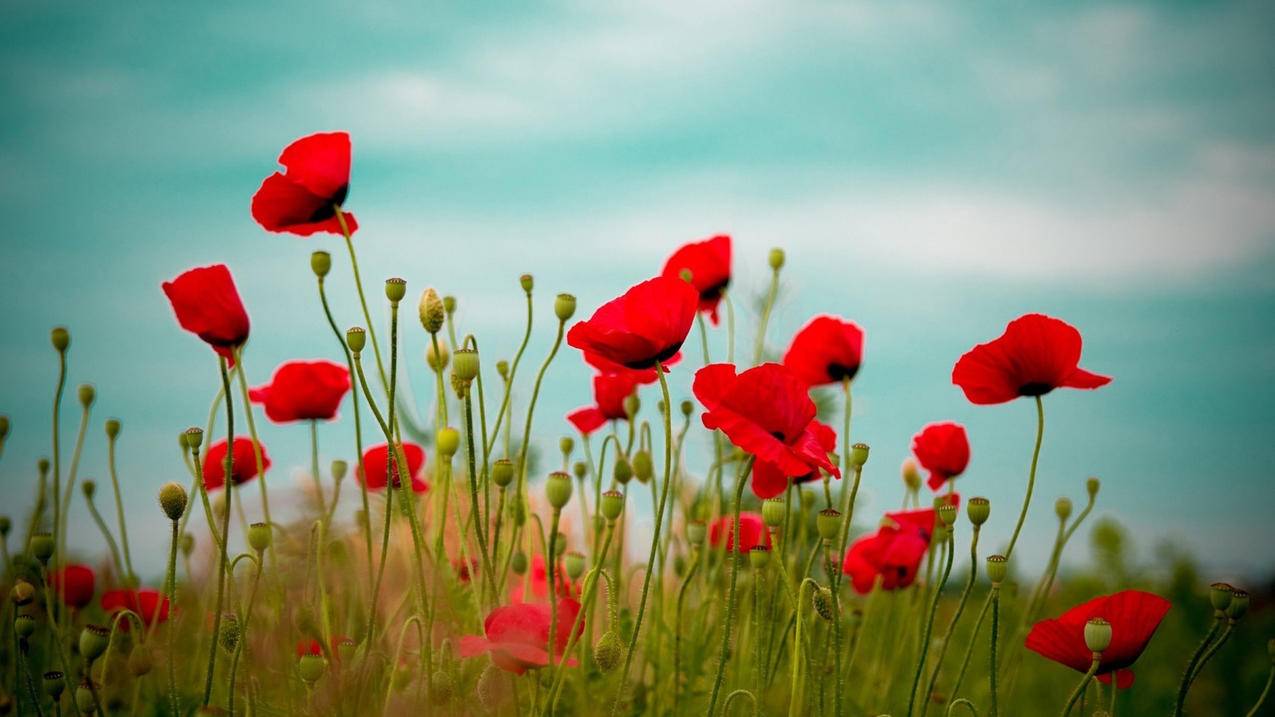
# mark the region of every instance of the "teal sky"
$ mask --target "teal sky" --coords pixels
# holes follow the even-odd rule
[[[873,444],[860,523],[868,524],[902,497],[897,470],[913,433],[929,420],[956,419],[970,427],[974,458],[960,491],[992,498],[994,531],[1007,535],[1023,489],[1034,419],[1029,403],[972,407],[949,382],[954,359],[1028,310],[1057,314],[1083,331],[1085,367],[1116,377],[1107,389],[1050,394],[1038,497],[1023,546],[1040,560],[1053,533],[1052,498],[1065,493],[1080,503],[1087,474],[1104,478],[1098,511],[1126,522],[1145,557],[1165,538],[1189,545],[1216,578],[1270,573],[1275,437],[1275,50],[1270,3],[995,4],[964,11],[949,3],[415,4],[411,11],[384,3],[116,4],[6,3],[0,37],[0,204],[7,228],[0,240],[1,408],[14,422],[0,465],[0,512],[20,515],[31,498],[36,457],[49,453],[47,426],[56,365],[47,330],[60,323],[72,329],[71,381],[94,381],[99,394],[80,475],[104,477],[103,418],[123,418],[120,463],[135,531],[158,537],[164,525],[152,495],[163,480],[187,479],[173,444],[178,430],[204,421],[218,376],[209,350],[177,327],[158,284],[194,264],[230,264],[253,320],[249,380],[261,383],[283,359],[339,356],[318,307],[307,254],[318,247],[334,251],[333,291],[341,324],[360,323],[339,241],[266,234],[249,218],[248,201],[288,141],[317,130],[349,129],[355,160],[348,208],[360,218],[359,257],[373,291],[391,274],[459,296],[461,330],[478,333],[487,365],[511,354],[521,333],[520,272],[536,274],[539,316],[528,361],[538,363],[551,342],[550,303],[559,290],[578,294],[582,313],[656,271],[678,243],[725,231],[736,237],[736,294],[742,307],[764,288],[768,247],[787,248],[784,298],[771,329],[774,351],[814,312],[834,312],[859,321],[868,334],[865,366],[857,383],[854,438]],[[561,415],[588,400],[587,372],[573,350],[552,366],[535,431],[546,450],[567,427]],[[283,497],[308,459],[304,427],[264,425],[263,438],[275,461],[270,483]],[[404,352],[418,396],[428,395],[421,332],[411,322]],[[324,457],[351,457],[349,417],[323,431]],[[685,398],[698,350],[674,373],[674,392]],[[72,537],[89,546],[95,535],[80,520]]]

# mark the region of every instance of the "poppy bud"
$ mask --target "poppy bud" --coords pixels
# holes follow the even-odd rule
[[[78,388],[78,400],[82,407],[87,408],[92,405],[95,399],[95,387],[89,383],[83,383]]]
[[[442,670],[436,670],[432,675],[430,681],[431,685],[429,693],[429,698],[432,704],[436,706],[442,706],[451,701],[455,691],[455,684],[453,679],[450,674]]]
[[[1102,653],[1109,647],[1112,639],[1112,627],[1108,621],[1099,617],[1088,619],[1084,627],[1084,639],[1087,649],[1094,653]]]
[[[601,500],[600,511],[607,521],[615,521],[620,515],[623,509],[625,500],[624,494],[617,490],[608,490],[601,495]]]
[[[554,305],[555,314],[561,322],[565,322],[571,319],[575,312],[576,308],[576,299],[573,295],[566,293],[557,294]]]
[[[1066,521],[1072,512],[1073,506],[1072,501],[1066,497],[1059,497],[1055,503],[1055,513],[1060,521]]]
[[[868,459],[869,451],[869,446],[864,443],[857,443],[852,446],[851,455],[851,464],[858,468],[863,467]]]
[[[248,533],[248,541],[250,546],[259,554],[268,549],[272,541],[272,530],[269,524],[261,522],[257,522],[252,524],[249,528]]]
[[[922,477],[917,466],[916,461],[910,457],[904,460],[901,468],[903,481],[907,489],[912,491],[919,490],[922,481]]]
[[[406,281],[398,277],[390,277],[385,282],[385,294],[388,300],[393,304],[399,303],[404,297],[406,293]]]
[[[440,373],[448,365],[450,357],[450,353],[446,343],[441,340],[437,342],[437,352],[435,349],[435,343],[432,341],[427,343],[425,355],[427,365],[433,370]]]
[[[456,311],[457,305],[457,300],[455,296],[451,295],[445,295],[443,298],[443,303],[446,314],[450,317]]]
[[[623,656],[623,646],[618,634],[611,630],[607,630],[599,639],[593,648],[594,659],[600,671],[604,673],[609,672],[617,667]]]
[[[615,481],[621,484],[627,484],[633,476],[633,470],[631,465],[624,457],[620,456],[617,459],[613,467],[613,477]]]
[[[189,533],[184,533],[180,539],[180,549],[185,557],[189,557],[192,553],[195,546],[194,536]]]
[[[1245,616],[1248,610],[1250,599],[1249,593],[1241,589],[1237,589],[1233,591],[1232,600],[1227,609],[1226,614],[1231,623],[1237,622]]]
[[[149,673],[153,668],[153,658],[149,650],[140,644],[136,644],[132,650],[128,658],[127,665],[130,672],[134,677],[140,677]]]
[[[764,568],[768,565],[770,558],[770,550],[764,545],[759,544],[752,547],[749,552],[749,562],[751,567],[756,570],[760,570]]]
[[[570,436],[562,436],[560,440],[559,446],[564,458],[569,458],[574,449],[574,439]]]
[[[86,714],[96,714],[96,708],[95,686],[86,678],[76,688],[74,695],[76,705],[80,712]]]
[[[491,469],[491,479],[499,488],[504,488],[512,482],[514,475],[514,468],[512,462],[508,459],[499,459],[493,462]]]
[[[465,381],[471,381],[476,377],[479,371],[479,355],[477,350],[461,348],[457,350],[453,356],[452,366],[454,375]]]
[[[504,380],[508,380],[509,369],[509,365],[508,361],[502,359],[497,361],[496,368],[499,376]]]
[[[680,410],[683,416],[689,417],[693,411],[693,403],[689,400],[683,400],[680,404]]]
[[[178,521],[182,516],[187,506],[188,496],[185,488],[177,482],[168,482],[161,487],[158,496],[159,503],[166,516],[173,521]]]
[[[119,419],[112,418],[105,421],[105,431],[108,439],[114,439],[119,435],[121,428],[121,423]]]
[[[786,516],[786,510],[783,498],[770,498],[762,502],[762,510],[763,520],[766,525],[773,528],[778,527],[783,523]]]
[[[1095,498],[1099,491],[1100,487],[1100,480],[1096,477],[1089,477],[1086,482],[1086,488],[1088,496],[1091,500]]]
[[[545,494],[548,501],[555,510],[559,510],[568,503],[571,497],[573,485],[568,474],[561,472],[554,472],[549,475],[545,489]]]
[[[345,460],[336,459],[331,462],[330,469],[333,480],[338,482],[344,479],[348,472],[348,464]]]
[[[634,476],[643,484],[647,483],[652,479],[654,470],[652,457],[648,451],[640,450],[633,455],[632,465]]]
[[[42,563],[46,564],[53,554],[54,550],[54,541],[52,537],[49,533],[37,533],[32,535],[30,543],[30,549],[33,556]]]
[[[531,274],[522,274],[519,280],[523,291],[530,294],[534,286],[534,280]]]
[[[56,702],[60,699],[65,687],[65,677],[63,672],[54,670],[43,673],[42,679],[44,692]]]
[[[198,450],[202,444],[203,430],[197,427],[192,427],[185,430],[183,434],[186,446],[193,451]]]
[[[1232,601],[1235,588],[1228,583],[1222,582],[1215,582],[1210,587],[1210,602],[1212,606],[1217,613],[1224,613]]]
[[[34,586],[29,582],[22,579],[18,579],[11,590],[10,596],[15,605],[20,607],[29,604],[34,600],[36,593]]]
[[[986,522],[990,516],[990,501],[984,497],[975,497],[970,499],[967,506],[967,515],[972,524],[976,526],[980,526]]]
[[[51,466],[49,459],[43,457],[37,460],[37,466],[38,470],[41,475],[47,474]]]
[[[24,613],[16,616],[14,620],[14,631],[17,636],[24,639],[29,638],[34,632],[36,628],[35,620],[29,615]]]
[[[519,550],[511,557],[510,566],[513,572],[518,575],[524,575],[528,566],[528,560],[526,555],[523,551]]]
[[[777,271],[782,268],[785,262],[785,253],[783,249],[779,248],[772,248],[769,253],[768,258],[769,265],[773,270]]]
[[[707,531],[707,526],[703,521],[695,520],[686,524],[686,535],[689,542],[694,545],[701,545],[705,539]]]
[[[833,508],[826,508],[818,513],[816,520],[816,525],[819,536],[826,541],[832,541],[837,537],[841,524],[841,512]]]
[[[298,662],[298,675],[308,685],[312,685],[318,681],[323,675],[327,666],[326,660],[322,656],[307,654],[301,656]]]
[[[585,566],[585,556],[577,551],[569,551],[564,556],[564,564],[568,577],[573,580],[577,579],[583,574]]]
[[[97,625],[86,625],[79,635],[79,652],[84,659],[90,663],[103,654],[108,644],[110,636],[110,629]]]
[[[64,352],[68,349],[70,340],[69,331],[64,327],[55,327],[51,332],[51,339],[53,347],[59,352]]]
[[[834,620],[834,614],[832,597],[832,592],[830,588],[823,586],[818,586],[812,594],[812,601],[815,612],[823,619],[829,621]]]
[[[96,483],[94,480],[86,478],[81,484],[81,489],[86,498],[91,501],[95,494],[96,488]]]
[[[236,649],[241,636],[241,631],[239,622],[235,613],[228,612],[223,614],[218,636],[218,643],[225,652],[229,653],[233,653]]]
[[[588,467],[584,462],[578,461],[573,464],[572,469],[573,475],[578,479],[582,480],[588,475]]]
[[[11,520],[8,515],[0,515],[0,538],[7,537],[11,530],[12,525]]]
[[[351,352],[357,355],[366,347],[366,332],[363,327],[355,326],[347,329],[346,338],[347,344]]]
[[[987,575],[993,585],[998,585],[1003,582],[1007,574],[1007,558],[1002,555],[992,555],[987,557],[986,562]]]
[[[436,290],[430,287],[422,293],[419,303],[419,315],[422,325],[429,334],[437,334],[445,324],[446,312],[443,303]]]
[[[458,431],[450,427],[443,427],[438,432],[436,436],[436,446],[439,453],[442,457],[450,459],[458,451],[460,442],[460,436]]]
[[[316,277],[322,279],[330,272],[331,266],[331,257],[329,253],[325,251],[316,251],[311,254],[310,262],[311,268]]]
[[[942,523],[944,527],[951,527],[955,522],[958,514],[958,510],[955,504],[949,501],[944,501],[937,509],[936,513],[939,519]]]

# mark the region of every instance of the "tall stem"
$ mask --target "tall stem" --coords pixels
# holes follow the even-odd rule
[[[725,551],[730,564],[726,611],[722,640],[720,644],[717,666],[707,714],[714,715],[725,672],[725,665],[729,651],[731,632],[735,614],[735,603],[738,567],[742,553],[740,518],[744,488],[747,484],[748,476],[751,472],[754,458],[751,454],[737,479],[734,502],[731,540]]]
[[[273,525],[269,504],[264,461],[263,448],[256,427],[243,360],[242,347],[236,351],[235,369],[241,391],[241,398],[253,447],[253,453],[261,499],[264,522]],[[271,566],[277,565],[276,551],[272,540],[268,552]],[[228,456],[233,452],[233,434],[228,440]],[[226,385],[228,420],[230,407],[229,387]],[[227,492],[227,500],[229,505],[230,492]],[[223,535],[228,537],[228,533],[223,531]],[[226,475],[231,475],[228,468]],[[278,587],[282,591],[282,583]]]
[[[771,280],[763,309],[755,342],[753,364],[761,363],[765,342],[765,337],[770,316],[778,293],[779,277],[780,270],[776,267],[772,272]]]
[[[383,362],[375,329],[375,323],[371,318],[362,284],[355,250],[352,243],[352,238],[342,208],[338,205],[334,205],[334,212],[340,226],[350,260],[355,285],[370,341],[373,347],[379,375],[383,386],[389,392],[389,384]]]
[[[225,358],[220,356],[219,364],[226,403],[226,417],[228,442],[223,471],[224,479],[223,483],[226,494],[226,507],[223,514],[221,550],[218,572],[217,594],[213,617],[213,621],[202,705],[207,706],[211,699],[213,680],[219,644],[217,637],[220,633],[226,581],[228,534],[230,520],[232,491],[234,490],[233,465],[234,418],[232,397],[230,391],[230,381]],[[259,475],[257,480],[263,480],[264,476]],[[243,363],[239,362],[240,370]]]
[[[1067,717],[1073,707],[1098,670],[1100,663],[1100,653],[1094,653],[1092,662],[1089,669],[1071,694],[1061,713],[1062,717]],[[995,715],[995,694],[993,691],[993,699],[991,715]],[[995,620],[995,607],[993,607],[993,615]]]
[[[955,611],[941,640],[938,654],[925,689],[922,694],[925,698],[922,704],[922,716],[928,711],[929,702],[928,697],[932,693],[951,639],[962,615],[978,575],[977,564],[977,548],[980,534],[981,526],[976,524],[973,529],[973,536],[971,540],[970,556],[971,560],[970,572]]]
[[[108,471],[112,484],[125,566],[127,571],[127,577],[131,583],[136,583],[136,576],[132,563],[121,493],[116,467],[116,435],[108,435]]]
[[[910,690],[907,715],[909,717],[913,714],[916,695],[926,660],[932,627],[940,598],[944,587],[950,575],[954,559],[954,545],[951,526],[943,528],[946,533],[945,545],[946,549],[946,562],[938,584],[933,594],[920,642],[918,662]],[[922,699],[928,702],[928,695]]]
[[[54,564],[60,567],[63,563],[62,548],[60,544],[61,528],[61,502],[60,421],[60,406],[65,387],[67,362],[66,357],[66,349],[58,350],[59,368],[52,413],[52,417],[53,509],[52,531],[55,547]]]
[[[180,531],[179,522],[175,519],[172,523],[172,531],[165,583],[165,593],[171,607],[176,605],[175,583],[176,565]],[[168,670],[168,696],[171,710],[173,715],[181,715],[180,705],[177,694],[176,677],[176,671],[175,630],[170,627],[167,631],[168,652],[167,656]]]
[[[1028,511],[1034,488],[1039,455],[1044,431],[1044,422],[1043,403],[1040,396],[1035,396],[1035,402],[1037,413],[1037,432],[1032,457],[1027,488],[1020,514],[1007,549],[1004,554],[1007,559],[1011,556],[1023,525]]]
[[[999,607],[999,585],[993,585],[990,596],[991,604],[990,649],[988,679],[990,694],[989,716],[994,717],[998,714],[997,691],[997,673],[998,669],[997,654]]]

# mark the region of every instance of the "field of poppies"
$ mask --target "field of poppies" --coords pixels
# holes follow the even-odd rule
[[[311,254],[317,301],[332,331],[301,351],[333,358],[283,362],[266,385],[250,386],[244,368],[252,326],[227,263],[175,271],[161,287],[179,326],[212,350],[193,376],[209,376],[210,412],[174,429],[190,481],[151,486],[159,506],[147,515],[126,515],[114,464],[120,421],[105,421],[110,486],[81,478],[80,456],[95,397],[91,384],[66,397],[72,337],[64,327],[51,330],[59,372],[52,394],[50,450],[35,477],[1,459],[10,421],[0,416],[0,468],[6,481],[30,481],[30,505],[4,505],[0,715],[164,714],[835,715],[1274,715],[1275,619],[1259,588],[1218,582],[1184,556],[1163,554],[1154,565],[1132,564],[1120,525],[1087,519],[1103,495],[1100,479],[1076,480],[1077,501],[1057,497],[1049,524],[1026,520],[1030,505],[1055,500],[1034,490],[1051,392],[1079,389],[1096,402],[1115,378],[1081,366],[1082,332],[1061,318],[1026,312],[952,360],[952,388],[988,411],[1017,411],[1036,428],[1034,445],[1022,446],[1021,503],[992,506],[967,468],[976,438],[952,420],[919,425],[901,472],[854,439],[853,392],[865,360],[865,332],[850,317],[814,315],[789,340],[766,333],[786,258],[780,249],[744,261],[768,262],[770,281],[756,323],[736,322],[731,238],[723,235],[677,247],[655,274],[594,309],[565,294],[542,300],[531,274],[520,276],[527,318],[520,348],[510,358],[487,355],[457,317],[457,299],[394,277],[361,275],[353,240],[360,225],[348,208],[351,138],[337,131],[306,136],[287,147],[250,202],[252,216],[266,232],[331,236],[343,250]],[[270,481],[271,457],[257,435],[261,419],[310,432],[312,485],[302,491]],[[546,373],[573,351],[594,370],[590,403],[564,416],[536,412]],[[871,515],[855,508],[861,487],[901,479],[908,490],[899,509]],[[350,458],[319,466],[318,427],[341,409],[354,428],[352,445],[324,449]],[[362,326],[338,326],[325,288],[333,281],[356,287]],[[409,373],[423,372],[435,388],[428,417],[413,416],[400,393]],[[68,508],[83,500],[101,539],[77,545],[68,539]],[[1015,549],[1025,532],[1055,536],[1046,564],[1020,563]],[[430,346],[424,364],[401,356],[400,335],[423,330]],[[165,574],[140,575],[132,562],[138,551],[163,551]],[[1084,573],[1061,570],[1063,556],[1088,542],[1095,557]],[[547,356],[525,352],[533,331],[554,333]],[[703,431],[709,455],[690,455],[687,435]],[[257,505],[264,522],[248,522],[243,505]],[[142,532],[167,536],[163,545],[137,541]],[[787,348],[768,361],[766,340]],[[296,520],[270,519],[283,504]],[[1083,447],[1070,446],[1083,477]],[[385,302],[389,324],[371,320]]]

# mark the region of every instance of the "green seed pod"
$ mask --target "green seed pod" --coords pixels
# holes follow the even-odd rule
[[[749,550],[749,563],[752,568],[756,570],[764,569],[770,563],[770,549],[764,545],[756,545]]]
[[[784,500],[777,497],[765,500],[762,504],[762,513],[764,524],[772,528],[776,528],[782,525],[787,513]]]
[[[841,526],[842,517],[840,511],[833,508],[827,508],[817,513],[816,522],[817,531],[821,539],[825,541],[831,541],[835,539],[839,533]]]
[[[325,673],[327,666],[326,660],[321,656],[309,654],[304,654],[298,661],[298,676],[309,685],[316,683]]]
[[[975,497],[970,499],[967,505],[967,515],[972,524],[976,526],[980,526],[986,522],[990,516],[990,502],[987,498],[981,497]]]
[[[588,467],[584,462],[578,461],[573,464],[572,469],[573,475],[579,480],[584,479],[588,473]]]
[[[392,304],[396,304],[404,298],[406,293],[406,282],[403,278],[393,277],[386,280],[385,285],[385,294],[387,298]]]
[[[559,510],[567,504],[571,498],[573,485],[569,474],[561,472],[552,472],[546,481],[545,492],[547,500],[555,510]]]
[[[623,658],[624,648],[620,638],[613,630],[607,630],[599,639],[593,647],[594,660],[601,672],[607,673],[615,669]]]
[[[335,459],[330,463],[330,472],[334,481],[338,482],[344,479],[348,473],[348,464],[345,460]]]
[[[534,287],[534,280],[532,274],[522,274],[519,279],[523,291],[530,294]]]
[[[48,533],[37,533],[32,535],[30,542],[30,549],[33,556],[42,563],[46,564],[52,556],[54,551],[54,541],[52,536]]]
[[[501,488],[507,487],[512,481],[514,477],[514,467],[512,462],[508,459],[499,459],[493,462],[491,469],[491,481]]]
[[[437,334],[442,328],[445,322],[446,312],[442,301],[435,289],[431,288],[426,289],[422,294],[419,303],[419,315],[422,325],[429,334]]]
[[[272,530],[269,524],[261,522],[257,522],[250,525],[248,532],[248,540],[249,544],[259,555],[269,548],[272,542]]]
[[[34,600],[36,593],[35,587],[29,582],[22,579],[18,579],[11,590],[10,596],[15,605],[21,607],[29,604]]]
[[[105,423],[105,431],[108,439],[114,439],[118,437],[121,429],[121,423],[119,419],[115,418],[110,418]]]
[[[852,446],[851,455],[851,461],[852,465],[858,468],[862,468],[867,462],[869,454],[869,446],[864,443],[857,443]]]
[[[450,360],[450,352],[446,342],[441,340],[437,340],[437,352],[435,348],[435,342],[431,341],[427,343],[425,355],[427,365],[434,371],[440,372],[446,368]]]
[[[79,652],[84,659],[90,663],[98,657],[106,650],[110,637],[110,629],[97,625],[87,625],[81,631],[79,638]]]
[[[1086,490],[1088,495],[1091,500],[1097,497],[1100,487],[1100,480],[1096,477],[1089,477],[1086,482]]]
[[[201,447],[203,438],[203,429],[196,427],[192,427],[185,430],[183,434],[186,447],[192,451],[196,451]]]
[[[70,340],[69,331],[64,327],[55,327],[51,332],[51,341],[54,348],[59,352],[64,352],[68,349]]]
[[[511,569],[515,574],[520,575],[525,574],[528,566],[528,560],[526,555],[523,551],[519,550],[511,557],[510,564]]]
[[[622,456],[618,456],[613,467],[613,477],[616,482],[622,484],[626,484],[633,478],[633,470],[629,462]]]
[[[602,514],[607,520],[612,522],[618,519],[624,507],[625,498],[622,492],[615,490],[608,490],[602,494],[600,510]]]
[[[354,658],[357,648],[357,644],[353,639],[347,638],[342,638],[337,644],[336,651],[339,660],[344,663],[348,663]]]
[[[577,580],[583,575],[585,567],[585,556],[577,551],[569,551],[564,556],[564,564],[568,577],[572,580]]]
[[[1066,521],[1072,513],[1073,507],[1072,501],[1066,497],[1059,497],[1055,503],[1055,513],[1060,521]]]
[[[63,672],[54,670],[43,673],[42,678],[42,685],[44,693],[50,697],[56,702],[60,698],[64,691],[65,687],[65,677]]]
[[[622,404],[626,416],[631,420],[639,413],[641,406],[641,402],[636,392],[626,397]]]
[[[986,568],[988,577],[993,585],[998,585],[1003,582],[1007,575],[1007,558],[1002,555],[991,555],[986,558]]]
[[[501,379],[507,381],[509,376],[509,363],[505,360],[498,360],[496,364],[496,370]]]
[[[1232,601],[1235,588],[1228,583],[1224,582],[1215,582],[1210,587],[1210,602],[1215,612],[1220,614],[1225,612]]]
[[[88,714],[94,714],[96,710],[95,686],[86,679],[76,687],[74,698],[76,705],[81,713]]]
[[[945,500],[937,509],[936,514],[944,527],[949,527],[954,525],[958,514],[958,510],[955,504]]]
[[[1112,625],[1106,620],[1099,617],[1088,619],[1084,627],[1084,639],[1087,649],[1094,653],[1101,653],[1109,647],[1112,639]]]
[[[823,619],[827,621],[833,620],[835,616],[831,589],[824,586],[820,586],[812,593],[812,600],[815,612]]]
[[[564,436],[560,438],[559,448],[565,459],[569,457],[573,453],[575,445],[574,439],[570,436]]]
[[[17,636],[24,639],[29,638],[34,632],[36,628],[35,620],[29,615],[24,613],[16,616],[14,620],[14,631]]]
[[[179,482],[169,482],[162,485],[158,495],[159,503],[165,515],[172,521],[178,521],[184,513],[188,502],[187,490]]]
[[[436,447],[440,455],[448,460],[455,455],[459,448],[460,444],[460,435],[458,431],[450,427],[444,427],[439,430],[436,436]]]
[[[575,312],[576,308],[576,298],[572,295],[567,293],[557,294],[554,305],[554,311],[559,321],[565,322],[571,319]]]
[[[1250,601],[1250,597],[1247,591],[1240,589],[1234,590],[1232,600],[1226,611],[1227,618],[1233,623],[1242,619],[1247,613]]]
[[[479,372],[480,366],[479,355],[478,351],[473,349],[462,348],[455,351],[452,357],[453,374],[462,380],[467,382],[476,378]]]
[[[639,450],[634,454],[632,462],[632,467],[634,475],[640,483],[646,484],[652,479],[654,471],[653,462],[652,458],[649,452],[644,450]]]
[[[908,490],[913,491],[919,490],[922,482],[922,477],[914,458],[908,457],[903,462],[901,468],[901,474],[903,482]]]
[[[450,702],[455,692],[455,684],[453,679],[450,674],[443,670],[437,670],[432,673],[430,683],[429,698],[431,703],[436,706],[443,706]]]
[[[443,295],[443,301],[444,309],[449,318],[456,311],[457,305],[457,300],[455,296],[451,295]]]
[[[331,257],[329,253],[325,251],[316,251],[311,254],[310,263],[313,272],[319,279],[323,278],[331,271]]]
[[[80,384],[77,392],[79,402],[83,408],[87,408],[93,404],[96,394],[94,385],[89,383]]]
[[[346,333],[346,338],[347,344],[351,352],[358,355],[365,348],[367,338],[365,329],[359,326],[355,326],[348,329]]]
[[[154,663],[152,654],[147,648],[140,644],[136,644],[130,653],[127,662],[127,666],[131,674],[135,677],[140,677],[149,673],[153,668]]]
[[[702,521],[697,520],[686,523],[686,532],[687,540],[693,545],[702,545],[705,539],[707,532],[707,525]]]
[[[769,253],[768,258],[768,263],[771,269],[777,271],[782,268],[785,262],[785,253],[783,249],[779,248],[772,248]]]

